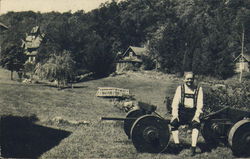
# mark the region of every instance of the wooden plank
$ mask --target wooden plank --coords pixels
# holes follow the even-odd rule
[[[129,95],[129,91],[130,90],[121,88],[109,87],[99,87],[97,92],[96,95],[98,97],[120,97]]]

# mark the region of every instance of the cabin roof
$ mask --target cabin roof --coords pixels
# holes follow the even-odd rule
[[[135,54],[140,56],[145,54],[146,52],[146,48],[141,47],[129,46],[127,50],[124,52],[123,56],[125,56],[131,49]]]
[[[0,28],[3,29],[8,29],[8,27],[2,23],[0,21]]]
[[[234,60],[234,62],[237,61],[242,57],[248,62],[250,62],[250,54],[244,53],[246,54],[241,55],[243,54],[238,55]]]

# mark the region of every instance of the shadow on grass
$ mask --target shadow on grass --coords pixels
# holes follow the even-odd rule
[[[174,143],[170,143],[167,148],[163,153],[170,154],[174,154],[175,155],[179,154],[182,150],[187,149],[191,148],[190,147],[190,144],[185,143],[181,143],[179,147],[177,148],[175,144]]]
[[[129,145],[133,144],[131,140],[118,140],[120,141],[115,141],[115,143],[117,143],[125,145]]]
[[[6,87],[8,86],[12,86],[27,87],[35,87],[33,88],[39,87],[37,88],[41,87],[56,88],[60,90],[69,89],[75,89],[84,88],[88,88],[88,86],[74,85],[72,86],[74,87],[70,86],[65,86],[61,88],[59,88],[55,85],[44,83],[29,84],[19,83],[14,83],[16,84],[10,83],[12,84],[6,83],[0,83],[1,87],[2,85]]]
[[[191,145],[187,143],[181,143],[179,147],[177,148],[175,144],[174,143],[170,143],[168,146],[168,148],[162,153],[173,154],[179,154],[182,150],[186,149],[190,149],[190,147]],[[199,153],[211,152],[211,150],[217,147],[216,145],[216,147],[207,145],[206,143],[197,143],[197,148],[198,146],[201,150],[201,152]]]
[[[88,86],[74,85],[70,85],[59,87],[55,85],[46,83],[40,83],[38,84],[33,84],[33,86],[42,86],[52,88],[57,88],[59,90],[72,89],[87,88]],[[31,86],[30,84],[29,86]]]
[[[60,87],[60,88],[54,85],[47,85],[49,84],[45,85],[44,86],[52,88],[57,88],[59,90],[72,89],[85,88],[87,88],[87,86],[79,86],[75,85],[71,86],[66,86]]]
[[[197,147],[199,147],[201,151],[201,153],[210,152],[213,150],[211,149],[216,149],[218,146],[218,144],[213,144],[201,143],[197,143]]]
[[[45,152],[49,150],[59,144],[61,140],[69,136],[71,133],[66,131],[60,130],[55,129],[34,124],[37,119],[35,116],[29,117],[3,116],[2,115],[0,122],[0,127],[1,133],[0,131],[1,147],[1,156],[5,158],[37,158]]]

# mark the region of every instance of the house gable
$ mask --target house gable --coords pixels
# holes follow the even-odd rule
[[[138,56],[139,57],[145,54],[146,52],[146,48],[139,47],[129,46],[127,50],[124,52],[123,57],[128,56]]]
[[[238,73],[243,71],[244,72],[249,72],[250,56],[249,54],[241,54],[234,59],[235,65],[235,72],[239,72]]]
[[[141,66],[143,61],[142,62],[141,56],[146,54],[146,50],[145,48],[129,46],[126,51],[122,54],[117,62],[116,68],[116,72],[121,72],[129,70],[136,70],[140,69]]]
[[[250,62],[250,55],[249,54],[245,54],[243,55],[241,54],[235,58],[234,61],[235,62]],[[244,59],[243,60],[243,61],[240,60]]]
[[[26,36],[25,40],[22,40],[22,47],[23,47],[25,51],[24,52],[28,57],[29,58],[28,62],[35,62],[36,56],[38,52],[38,48],[39,48],[42,41],[44,37],[44,34],[41,33],[39,26],[34,26],[36,27],[33,27],[30,33],[26,35]]]

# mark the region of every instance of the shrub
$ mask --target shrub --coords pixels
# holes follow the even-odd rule
[[[55,80],[57,81],[57,85],[58,87],[65,86],[72,78],[74,74],[74,62],[71,57],[69,52],[67,51],[63,51],[62,53],[58,55],[54,54],[50,57],[46,63],[42,64],[37,64],[35,73],[40,77],[46,79],[51,80]]]
[[[206,90],[204,96],[205,111],[207,112],[211,112],[219,106],[228,106],[231,108],[239,109],[244,110],[250,111],[249,105],[250,101],[250,84],[249,82],[245,82],[244,83],[240,83],[220,84],[216,84],[209,88],[206,88]]]

